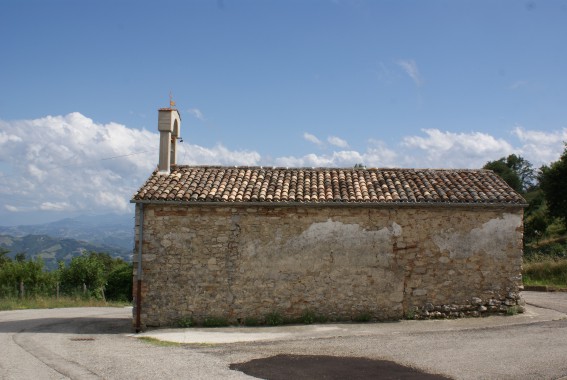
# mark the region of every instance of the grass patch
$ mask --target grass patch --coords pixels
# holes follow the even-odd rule
[[[326,323],[328,320],[328,318],[322,315],[317,314],[313,311],[308,309],[302,313],[301,317],[298,318],[298,322],[304,324],[322,323]]]
[[[62,308],[79,307],[119,307],[130,306],[131,302],[105,301],[99,299],[91,298],[76,297],[62,296],[58,298],[51,297],[34,296],[36,297],[27,297],[22,299],[15,297],[8,297],[0,298],[0,311],[9,310],[38,309]]]
[[[362,312],[354,316],[353,321],[359,323],[364,323],[369,322],[372,318],[372,316],[370,312]]]
[[[301,323],[306,324],[312,324],[316,322],[317,318],[317,316],[313,311],[309,310],[305,310],[300,318]]]
[[[155,346],[166,347],[178,347],[182,345],[181,343],[176,342],[164,341],[151,337],[139,337],[138,339],[145,342]]]
[[[404,316],[404,319],[409,320],[414,320],[416,319],[416,315],[418,311],[418,309],[417,307],[413,307],[408,310]]]
[[[267,325],[274,326],[278,326],[284,324],[284,319],[282,315],[277,312],[273,312],[268,314],[265,316],[265,321]]]
[[[519,312],[519,307],[517,306],[512,306],[508,308],[506,314],[509,316],[517,315]]]
[[[552,223],[548,225],[546,232],[551,236],[560,237],[566,234],[567,230],[566,226],[559,218],[555,218]]]
[[[192,317],[183,317],[176,321],[176,326],[182,328],[188,328],[194,326],[194,321]]]
[[[567,287],[567,259],[552,259],[537,257],[523,264],[523,281],[525,285],[543,285],[563,287]]]
[[[258,326],[261,324],[259,320],[255,318],[251,317],[247,317],[246,319],[245,317],[244,324],[246,326],[252,327],[254,326]]]

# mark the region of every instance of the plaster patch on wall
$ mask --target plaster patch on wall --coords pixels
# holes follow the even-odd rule
[[[402,227],[395,223],[388,227],[373,231],[364,229],[358,224],[346,224],[339,221],[328,220],[324,222],[313,223],[299,236],[293,241],[293,245],[316,244],[324,242],[327,243],[331,242],[335,245],[348,245],[351,249],[353,246],[366,245],[367,240],[377,240],[391,245],[390,236],[400,236]]]
[[[349,224],[329,219],[324,222],[313,223],[298,236],[289,240],[284,249],[304,255],[303,252],[319,252],[315,257],[327,254],[332,256],[336,265],[372,266],[387,267],[391,265],[393,246],[392,237],[401,235],[402,231],[401,226],[395,223],[377,230],[368,230],[357,224]]]
[[[284,239],[275,239],[268,242],[256,239],[242,247],[245,256],[253,257],[260,266],[273,267],[279,271],[288,271],[321,270],[322,266],[332,265],[337,268],[353,266],[360,268],[372,267],[377,268],[391,268],[393,259],[393,237],[402,235],[402,227],[395,223],[376,230],[368,230],[357,224],[344,223],[330,219],[324,222],[316,222],[309,225],[301,234],[294,236],[288,236]],[[269,255],[257,255],[258,252],[267,252]],[[278,236],[277,229],[273,235]]]
[[[196,233],[192,232],[186,232],[187,229],[183,230],[184,229],[175,229],[177,230],[163,234],[160,240],[160,245],[167,250],[168,249],[181,248],[185,248],[190,247],[191,243],[190,238],[194,237]]]
[[[396,223],[394,222],[392,222],[391,231],[392,235],[397,237],[401,235],[402,233],[402,227]]]
[[[504,213],[501,218],[494,218],[485,223],[479,228],[474,228],[470,232],[465,234],[458,232],[451,228],[447,229],[432,237],[433,241],[441,251],[448,251],[451,258],[467,258],[482,252],[493,257],[505,258],[507,247],[510,243],[510,236],[514,236],[518,228],[522,223],[522,216],[517,214]]]

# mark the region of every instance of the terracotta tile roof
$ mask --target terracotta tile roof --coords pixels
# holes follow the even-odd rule
[[[134,196],[132,202],[156,201],[195,202],[257,202],[278,204],[297,203],[350,203],[409,203],[414,204],[437,203],[466,204],[526,204],[525,200],[492,171],[484,170],[375,169],[335,168],[273,168],[251,167],[187,166],[174,166],[168,176],[154,172]]]

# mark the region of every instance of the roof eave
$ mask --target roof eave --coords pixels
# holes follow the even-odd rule
[[[157,200],[142,200],[132,199],[129,203],[140,204],[180,205],[191,206],[224,207],[239,207],[258,206],[281,207],[291,207],[295,206],[308,207],[346,207],[379,208],[412,207],[438,207],[442,208],[453,207],[465,207],[516,208],[525,208],[529,205],[525,203],[476,203],[454,202],[256,202],[233,202],[229,201],[225,202],[195,201]]]

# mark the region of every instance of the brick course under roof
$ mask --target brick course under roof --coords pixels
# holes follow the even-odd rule
[[[143,202],[230,203],[315,204],[396,204],[400,203],[421,204],[448,203],[453,204],[472,204],[525,205],[526,201],[493,172],[488,170],[394,169],[322,168],[280,168],[201,166],[173,166],[169,175],[159,174],[156,170],[132,198],[133,203]]]

